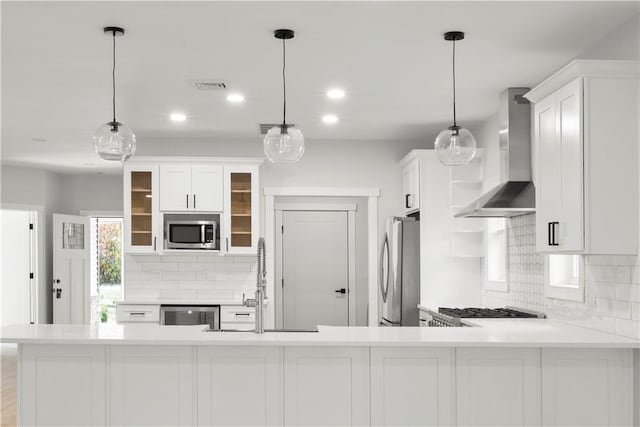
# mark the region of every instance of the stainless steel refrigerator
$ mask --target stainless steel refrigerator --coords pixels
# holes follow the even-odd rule
[[[420,301],[420,222],[410,217],[392,217],[387,219],[380,257],[379,294],[381,305],[381,313],[380,324],[387,326],[419,326],[419,318],[417,306]]]

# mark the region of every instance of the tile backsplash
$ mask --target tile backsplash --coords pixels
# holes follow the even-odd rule
[[[215,300],[220,301],[241,301],[243,292],[250,298],[255,291],[256,275],[257,266],[255,256],[224,256],[191,254],[163,255],[135,255],[127,254],[125,258],[125,300],[154,299],[187,300],[198,302]]]
[[[629,337],[640,338],[640,264],[637,256],[589,255],[584,257],[585,291],[584,302],[569,301],[545,297],[544,288],[545,255],[535,252],[535,214],[518,217],[508,220],[509,286],[508,292],[501,292],[485,290],[483,294],[483,304],[487,306],[500,306],[509,305],[544,312],[551,319]]]

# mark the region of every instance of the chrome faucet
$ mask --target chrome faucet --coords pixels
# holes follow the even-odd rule
[[[266,282],[266,277],[265,244],[264,237],[260,237],[258,242],[257,257],[257,285],[254,299],[245,299],[243,294],[243,305],[247,307],[255,307],[255,333],[260,334],[264,333],[264,306]]]

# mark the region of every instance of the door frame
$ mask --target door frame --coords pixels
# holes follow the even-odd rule
[[[34,214],[34,222],[35,232],[31,236],[31,244],[35,246],[30,249],[35,258],[31,260],[34,274],[34,291],[32,303],[32,320],[34,324],[47,323],[48,313],[47,305],[48,303],[48,296],[51,296],[49,281],[46,276],[52,276],[52,264],[51,267],[51,274],[47,274],[47,258],[45,254],[46,247],[45,210],[43,205],[35,205],[8,203],[0,203],[0,210],[13,210],[28,211]],[[53,312],[51,307],[51,317]]]
[[[357,206],[355,203],[345,204],[323,203],[283,203],[278,203],[274,205],[276,222],[275,227],[276,231],[283,226],[283,212],[305,211],[322,212],[347,212],[348,274],[347,289],[348,305],[348,326],[356,326],[356,310],[357,292],[355,258],[356,254],[355,212],[357,211]],[[282,284],[283,274],[282,262],[283,260],[283,233],[276,233],[275,248],[275,266],[274,270],[275,276],[274,297],[275,323],[276,328],[283,328],[283,300],[282,285],[277,286],[278,283]]]
[[[366,197],[368,201],[367,210],[367,254],[368,286],[368,324],[372,326],[377,324],[378,312],[377,286],[378,282],[378,199],[380,195],[380,188],[370,187],[266,187],[262,190],[265,198],[265,229],[267,275],[266,273],[267,288],[266,293],[268,298],[274,298],[275,268],[274,254],[275,250],[275,197]],[[275,310],[270,304],[265,307],[265,315],[266,327],[271,328],[275,326]]]

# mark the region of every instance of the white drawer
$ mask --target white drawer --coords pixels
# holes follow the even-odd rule
[[[116,319],[118,323],[125,322],[146,322],[159,323],[160,315],[160,305],[128,305],[118,304],[116,311]]]
[[[220,322],[230,322],[251,323],[255,323],[255,309],[251,307],[235,306],[221,306],[220,315]]]

